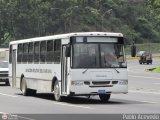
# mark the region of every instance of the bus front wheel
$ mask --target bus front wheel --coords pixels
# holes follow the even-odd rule
[[[54,97],[56,101],[62,101],[62,96],[60,94],[60,89],[57,79],[54,84]]]
[[[102,102],[105,103],[109,101],[111,94],[100,94],[99,97]]]

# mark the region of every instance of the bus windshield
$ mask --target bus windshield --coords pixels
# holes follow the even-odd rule
[[[123,44],[107,43],[87,43],[89,44],[82,43],[78,43],[73,45],[73,62],[72,67],[75,68],[119,68],[126,67],[126,63],[125,59],[124,54]]]

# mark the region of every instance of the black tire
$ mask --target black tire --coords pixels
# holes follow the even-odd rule
[[[142,64],[141,60],[140,62],[139,60],[139,64]]]
[[[109,101],[111,94],[100,94],[99,96],[100,100],[104,103],[107,103]]]
[[[136,47],[137,46],[133,45],[131,47],[131,57],[135,57],[136,55]]]
[[[55,100],[61,102],[59,101],[63,101],[63,98],[60,94],[60,89],[57,79],[54,84],[54,98]]]
[[[152,64],[152,60],[148,63]]]
[[[35,96],[37,91],[32,89],[28,89],[29,91],[29,95],[31,96]]]
[[[25,77],[23,77],[21,83],[21,90],[23,95],[26,96],[30,95],[30,92],[28,88],[27,89],[27,85],[26,82]]]

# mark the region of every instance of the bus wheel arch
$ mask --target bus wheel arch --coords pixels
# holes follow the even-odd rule
[[[22,87],[21,83],[22,85],[22,80],[24,76],[24,74],[22,74],[20,80],[20,89],[22,92],[22,88],[21,85]]]
[[[56,81],[58,81],[57,77],[53,77],[51,85],[51,91],[52,93],[54,89],[54,85]]]
[[[52,93],[54,90],[54,98],[56,101],[60,101],[59,102],[64,100],[64,98],[65,97],[61,96],[60,92],[60,88],[59,83],[57,77],[54,77],[52,81]]]
[[[21,87],[20,85],[22,93],[24,96],[28,96],[29,94],[29,88],[28,90],[27,85],[25,77],[23,76],[21,80]]]

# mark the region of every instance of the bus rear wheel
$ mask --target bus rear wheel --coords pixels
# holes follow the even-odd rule
[[[21,83],[21,89],[22,93],[24,96],[28,96],[29,94],[29,89],[27,89],[27,86],[25,78],[23,76]]]
[[[100,100],[104,103],[107,103],[109,101],[111,94],[100,94],[99,96]]]
[[[60,89],[57,79],[54,84],[54,97],[56,101],[62,101],[62,96],[60,94]]]

